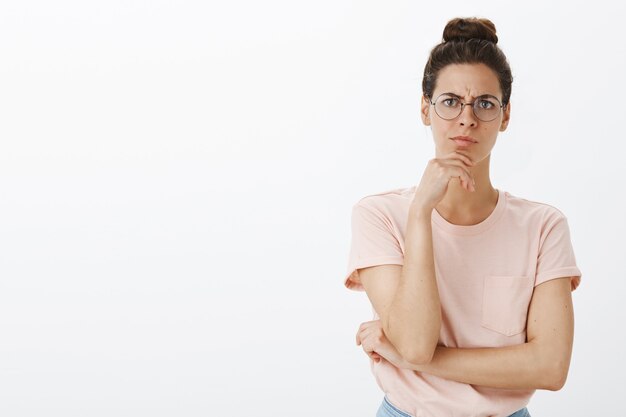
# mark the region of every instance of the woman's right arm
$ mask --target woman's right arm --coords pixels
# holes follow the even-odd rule
[[[361,269],[359,275],[363,286],[381,320],[384,333],[405,360],[411,363],[421,364],[430,362],[433,355],[439,338],[441,322],[441,310],[434,269],[434,261],[432,245],[431,213],[412,208],[407,225],[405,241],[404,265],[382,265]],[[378,279],[383,274],[384,278]]]
[[[433,357],[439,337],[441,324],[441,308],[434,267],[431,216],[433,209],[446,193],[449,180],[458,177],[468,191],[473,190],[472,180],[468,166],[474,165],[466,155],[452,153],[439,160],[435,159],[429,162],[409,209],[405,239],[404,265],[382,265],[361,269],[359,275],[362,284],[381,321],[382,327],[386,337],[406,361],[415,364],[429,363]]]
[[[396,291],[387,316],[386,331],[402,348],[399,352],[410,362],[419,364],[431,362],[440,334],[441,320],[441,308],[435,273],[432,237],[431,210],[426,211],[420,208],[412,209],[409,215],[405,240],[405,259],[398,287]]]

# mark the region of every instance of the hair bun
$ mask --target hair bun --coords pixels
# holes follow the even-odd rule
[[[475,38],[485,40],[497,44],[498,40],[495,26],[490,20],[483,18],[477,18],[456,18],[449,21],[446,26],[443,33],[443,38],[444,42],[456,40],[459,41],[463,41]]]

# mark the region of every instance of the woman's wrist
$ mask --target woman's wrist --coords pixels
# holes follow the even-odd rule
[[[411,204],[409,208],[409,212],[410,218],[415,219],[425,219],[430,221],[433,208],[427,206],[418,201],[414,200]]]

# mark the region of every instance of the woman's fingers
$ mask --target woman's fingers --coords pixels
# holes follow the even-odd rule
[[[442,159],[433,160],[433,163],[438,166],[441,170],[445,170],[450,168],[455,167],[464,171],[471,180],[471,173],[470,169],[465,162],[459,159],[452,158]]]
[[[454,151],[444,157],[446,159],[450,158],[453,159],[457,159],[461,160],[467,164],[469,166],[475,166],[475,164],[471,158],[465,154],[458,151]]]
[[[365,350],[366,346],[363,345],[364,341],[368,341],[368,338],[375,337],[373,332],[376,332],[380,324],[378,320],[374,320],[376,321],[371,321],[363,323],[360,326],[356,336],[356,342],[357,346],[362,345]]]
[[[367,336],[368,332],[368,329],[374,325],[374,321],[369,321],[361,324],[357,332],[356,338],[356,342],[357,346],[361,344],[363,339]]]
[[[474,186],[475,182],[471,172],[468,167],[476,166],[472,159],[468,156],[458,151],[454,151],[447,155],[443,159],[449,164],[457,166],[463,169],[466,173],[467,177],[458,176],[462,186],[469,191],[476,191]]]
[[[448,189],[449,183],[452,178],[458,178],[460,182],[461,187],[470,192],[475,191],[472,169],[475,165],[471,156],[458,151],[455,151],[434,159],[429,160],[425,168],[413,199],[413,203],[418,211],[433,209],[444,197]]]
[[[461,185],[468,190],[474,189],[474,182],[473,178],[470,173],[467,169],[456,164],[452,164],[448,166],[450,170],[449,178],[453,178],[458,177],[461,182]]]
[[[474,167],[475,165],[474,161],[467,155],[463,153],[456,151],[445,155],[442,157],[437,159],[444,161],[458,161],[462,162],[465,166],[470,167]]]
[[[456,159],[446,159],[448,160],[443,160],[442,162],[444,166],[453,166],[463,170],[470,178],[472,174],[470,170],[463,161]]]
[[[380,325],[379,319],[373,321],[365,322],[360,325],[357,333],[356,340],[357,346],[361,345],[363,350],[370,358],[376,362],[380,361],[382,357],[374,350],[377,343],[375,338],[378,337],[375,333]]]

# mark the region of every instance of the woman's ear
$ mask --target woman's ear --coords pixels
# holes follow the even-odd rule
[[[509,121],[510,117],[510,109],[511,103],[509,102],[503,110],[503,116],[499,131],[505,131],[508,126]]]
[[[428,98],[424,95],[422,95],[421,106],[421,117],[424,125],[429,126],[430,126],[431,122],[430,121],[430,102]]]

